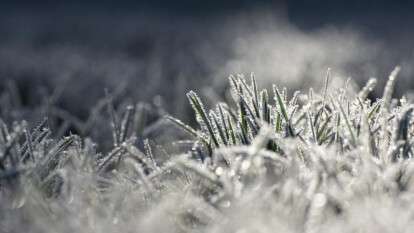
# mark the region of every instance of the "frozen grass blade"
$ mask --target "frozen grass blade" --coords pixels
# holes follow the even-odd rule
[[[393,137],[393,142],[394,146],[389,153],[388,157],[392,162],[396,162],[399,156],[400,149],[401,147],[401,159],[407,159],[411,157],[412,151],[411,147],[410,146],[409,135],[410,137],[409,130],[412,118],[412,115],[414,108],[413,106],[409,107],[403,111],[401,119],[398,119],[398,123],[396,128],[395,129]]]
[[[108,91],[109,90],[106,90],[107,102],[107,111],[109,115],[111,120],[112,134],[114,146],[116,147],[119,145],[120,131],[118,124],[118,119],[117,115],[113,106],[113,100]]]
[[[283,117],[284,118],[287,125],[290,136],[294,137],[295,135],[294,131],[290,124],[290,119],[289,119],[285,104],[281,95],[277,87],[274,84],[273,89],[273,90],[275,94],[275,100],[277,103],[279,107],[280,112]]]
[[[196,114],[201,120],[205,125],[210,135],[210,137],[214,143],[215,147],[219,147],[219,144],[215,134],[212,126],[204,109],[203,105],[201,101],[195,92],[191,91],[190,92],[186,94]]]
[[[227,118],[227,124],[229,128],[228,134],[230,135],[230,139],[231,139],[233,145],[235,145],[237,143],[236,136],[233,125],[229,116]]]
[[[377,83],[377,79],[373,78],[370,78],[367,83],[363,88],[358,94],[358,96],[361,100],[365,100],[368,97],[369,93],[373,91]]]
[[[259,93],[257,88],[257,84],[255,78],[253,74],[251,74],[251,83],[254,99],[252,102],[255,110],[256,116],[258,118],[260,118],[259,103]]]
[[[313,141],[318,144],[319,144],[318,138],[316,134],[316,132],[313,121],[313,117],[312,117],[310,112],[307,113],[308,118],[309,126],[311,130]]]
[[[210,111],[210,118],[214,124],[217,131],[218,131],[218,135],[220,136],[221,140],[224,144],[224,145],[228,145],[227,139],[225,135],[223,127],[220,125],[219,120],[215,113],[212,111]]]
[[[351,122],[348,116],[343,108],[342,104],[340,103],[338,103],[339,108],[343,118],[346,124],[346,126],[348,130],[351,137],[351,143],[354,147],[355,146],[357,141],[356,138],[354,130],[353,130]]]
[[[329,68],[328,67],[325,79],[325,83],[323,92],[323,96],[322,105],[324,109],[325,107],[326,99],[328,92],[329,83],[331,75],[331,69]]]
[[[395,84],[395,81],[400,71],[400,67],[398,65],[391,73],[384,89],[384,92],[382,100],[383,100],[383,104],[382,107],[383,111],[388,112],[389,110],[389,106],[390,106],[393,93]]]
[[[381,151],[380,156],[382,160],[382,161],[387,162],[385,161],[390,161],[390,158],[387,158],[390,145],[390,137],[389,132],[385,126],[387,124],[389,115],[389,109],[391,102],[394,89],[395,83],[396,78],[401,68],[397,66],[391,73],[384,89],[384,92],[382,100],[381,113],[381,123],[382,129],[380,134],[381,136]]]
[[[117,140],[121,143],[125,141],[127,137],[129,128],[132,124],[135,109],[133,105],[128,105],[127,108],[122,120],[120,128],[119,140]]]
[[[268,95],[267,90],[262,90],[260,94],[261,98],[261,107],[262,111],[261,112],[261,119],[268,123],[270,123],[270,113],[271,111],[269,105]]]
[[[148,139],[145,139],[144,142],[144,147],[146,156],[149,158],[152,163],[152,168],[154,169],[158,167],[158,166],[154,158],[154,157],[151,146]]]
[[[218,111],[220,115],[221,124],[224,129],[223,128],[225,135],[226,141],[228,141],[230,137],[229,130],[226,123],[226,116],[224,112],[223,105],[225,104],[219,104],[218,107]]]
[[[211,145],[211,143],[206,140],[203,136],[190,126],[184,123],[180,120],[171,116],[167,115],[165,118],[170,121],[189,134],[194,137],[200,140],[209,150],[210,151],[212,150]]]
[[[198,137],[198,135],[197,131],[190,126],[184,123],[180,120],[171,116],[168,115],[164,117],[166,118],[166,119],[172,122],[182,129],[186,132],[195,137]]]
[[[320,146],[326,139],[328,134],[326,131],[327,131],[328,124],[329,124],[332,117],[332,115],[329,115],[325,120],[321,127],[317,129],[317,141]]]

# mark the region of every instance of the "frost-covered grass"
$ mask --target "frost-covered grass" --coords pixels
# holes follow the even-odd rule
[[[105,109],[112,132],[105,136],[113,141],[102,150],[88,136],[94,129],[82,130],[88,123],[79,123],[77,131],[83,132],[81,137],[73,134],[59,139],[50,131],[47,119],[32,130],[25,121],[9,125],[2,123],[0,129],[0,232],[266,232],[410,232],[414,224],[414,181],[412,112],[414,107],[406,98],[392,99],[395,79],[399,71],[398,66],[390,76],[381,99],[372,102],[367,97],[377,82],[372,79],[359,92],[346,84],[340,90],[330,87],[330,74],[328,70],[324,89],[319,94],[310,89],[307,93],[293,92],[276,85],[260,91],[254,77],[247,81],[243,76],[230,77],[232,102],[218,104],[209,111],[194,91],[186,93],[199,125],[196,129],[169,115],[145,128],[152,132],[168,123],[176,126],[188,136],[179,135],[169,143],[176,146],[157,145],[144,138],[151,133],[144,134],[142,124],[144,108],[138,104],[114,109],[110,94],[100,106],[91,121]]]

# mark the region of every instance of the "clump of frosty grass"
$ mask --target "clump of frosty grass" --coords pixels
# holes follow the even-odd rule
[[[366,98],[377,82],[372,80],[358,93],[352,94],[344,89],[332,90],[329,86],[329,71],[326,80],[325,88],[319,95],[311,90],[304,94],[297,92],[291,94],[275,85],[271,90],[259,90],[253,76],[249,81],[239,77],[230,77],[233,102],[219,104],[211,110],[207,110],[195,92],[189,92],[187,96],[195,112],[199,128],[193,128],[170,116],[165,117],[189,134],[191,149],[180,154],[156,153],[146,140],[141,151],[131,127],[134,123],[133,108],[128,108],[123,117],[112,116],[113,148],[109,153],[98,153],[92,140],[74,135],[59,140],[51,139],[46,120],[34,129],[28,129],[24,122],[9,126],[0,124],[0,232],[248,232],[410,232],[414,226],[414,182],[412,104],[403,97],[399,100],[392,99],[393,86],[399,69],[398,66],[391,74],[382,99],[373,101]]]

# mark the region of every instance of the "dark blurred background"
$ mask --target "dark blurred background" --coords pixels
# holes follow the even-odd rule
[[[351,77],[359,87],[370,77],[377,77],[381,82],[372,97],[380,96],[387,76],[397,64],[403,67],[397,86],[396,96],[411,92],[414,85],[412,80],[414,55],[413,44],[414,2],[406,0],[373,0],[357,1],[321,0],[309,1],[289,0],[281,1],[259,0],[217,0],[203,1],[179,0],[173,1],[151,0],[75,0],[71,1],[57,0],[1,0],[0,5],[0,77],[1,81],[0,116],[8,121],[37,118],[46,112],[38,107],[48,102],[82,120],[87,119],[90,110],[105,94],[105,89],[114,92],[124,84],[118,103],[142,101],[158,107],[185,120],[191,117],[185,95],[190,89],[195,89],[210,103],[225,98],[227,75],[254,72],[262,86],[273,82],[292,88],[321,87],[327,67],[331,67],[339,86],[344,79]],[[53,96],[53,104],[48,100]]]
[[[182,0],[171,1],[155,0],[75,0],[39,0],[35,1],[23,0],[2,0],[1,5],[4,12],[15,12],[24,11],[27,13],[45,13],[45,11],[53,11],[57,9],[64,11],[68,14],[76,15],[77,11],[100,12],[105,12],[109,15],[113,13],[133,13],[146,11],[154,14],[165,15],[171,15],[183,17],[189,16],[193,17],[206,16],[214,17],[219,14],[230,14],[242,10],[253,10],[258,8],[279,9],[283,9],[292,21],[306,27],[315,27],[322,26],[327,23],[345,23],[356,22],[361,19],[370,26],[374,26],[374,21],[378,28],[387,29],[392,22],[411,23],[407,21],[411,15],[414,3],[408,0],[367,0],[363,1],[353,0],[344,1],[334,0],[315,0],[311,1],[301,0],[280,0],[276,1],[268,0],[216,0],[204,1]]]

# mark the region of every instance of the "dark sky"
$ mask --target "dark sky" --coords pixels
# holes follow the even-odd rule
[[[117,0],[74,0],[70,1],[60,0],[1,0],[0,7],[4,12],[24,12],[28,14],[44,14],[45,12],[62,11],[72,15],[82,11],[90,13],[104,13],[109,15],[117,13],[133,13],[142,12],[150,14],[179,17],[213,17],[217,15],[230,14],[240,11],[247,11],[259,8],[280,10],[288,15],[290,21],[305,29],[323,26],[328,23],[333,24],[357,24],[361,27],[375,31],[391,31],[396,24],[403,28],[407,28],[411,26],[414,18],[412,13],[414,9],[414,1],[404,0],[315,0],[280,0],[276,1],[268,0],[211,0],[207,1],[187,0]]]
[[[36,10],[54,8],[58,7],[70,9],[74,7],[82,8],[86,8],[90,10],[111,10],[115,9],[128,10],[144,9],[159,12],[166,12],[187,15],[207,14],[228,13],[236,10],[253,8],[258,7],[278,7],[285,6],[293,17],[305,17],[339,19],[343,19],[344,17],[381,15],[384,14],[384,17],[391,17],[404,15],[408,15],[412,10],[414,5],[413,1],[405,0],[324,0],[280,0],[276,1],[268,0],[211,0],[207,1],[187,0],[176,0],[174,1],[162,0],[73,0],[69,1],[61,0],[1,0],[1,7],[8,10],[13,9],[17,10],[26,9]]]

